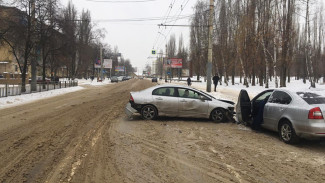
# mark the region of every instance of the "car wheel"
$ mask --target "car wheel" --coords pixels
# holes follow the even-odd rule
[[[141,110],[141,114],[143,119],[148,120],[152,120],[156,118],[157,116],[157,111],[155,107],[151,105],[148,105],[144,106]]]
[[[287,121],[285,121],[280,124],[279,131],[279,135],[282,141],[283,141],[288,144],[294,144],[298,142],[299,141],[299,137],[296,134],[294,128],[293,128],[291,123],[290,122],[286,120]]]
[[[211,119],[215,122],[223,122],[225,120],[226,116],[225,111],[223,109],[219,108],[218,108],[214,110],[213,110],[211,114]]]

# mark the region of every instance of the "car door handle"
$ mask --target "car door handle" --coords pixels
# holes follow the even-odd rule
[[[185,100],[180,100],[180,102],[188,102]]]
[[[163,100],[163,99],[159,97],[160,98],[156,98],[156,100]]]

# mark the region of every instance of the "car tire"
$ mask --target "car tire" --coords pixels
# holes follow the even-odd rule
[[[150,105],[144,105],[146,106],[142,107],[141,111],[141,115],[144,120],[152,120],[156,119],[158,114],[157,110],[154,106]]]
[[[226,117],[226,113],[224,109],[220,108],[218,108],[214,109],[211,113],[211,119],[215,122],[221,122],[225,121]]]
[[[296,134],[294,129],[291,123],[287,120],[284,120],[279,126],[279,135],[282,141],[288,144],[295,144],[299,142],[299,138]]]

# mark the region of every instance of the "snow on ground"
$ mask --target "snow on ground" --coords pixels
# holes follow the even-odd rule
[[[13,96],[6,97],[0,98],[0,109],[11,107],[15,106],[32,102],[38,100],[52,97],[78,91],[84,89],[84,87],[82,86],[88,85],[98,87],[96,86],[101,86],[105,85],[110,84],[110,80],[107,79],[102,82],[97,82],[97,80],[91,81],[90,79],[86,80],[85,79],[81,79],[77,81],[79,86],[75,87],[65,88],[53,90],[37,93],[28,94]],[[62,79],[59,81],[69,81],[66,79]]]
[[[79,79],[78,82],[79,85],[87,85],[96,86],[100,86],[110,84],[112,84],[109,79],[106,79],[102,82],[97,82],[97,79],[94,79],[93,81],[90,79],[85,80],[87,79]]]
[[[241,83],[240,82],[240,78],[238,77],[239,78],[235,78],[235,85],[231,85],[231,80],[227,87],[226,84],[222,82],[222,85],[218,84],[216,93],[215,91],[214,93],[214,85],[211,85],[211,90],[213,91],[209,94],[219,99],[225,99],[237,102],[239,94],[239,93],[243,88],[247,91],[250,96],[250,98],[252,98],[261,92],[265,90],[266,90],[265,86],[259,86],[258,82],[255,86],[251,86],[251,83],[248,88]],[[285,89],[297,91],[297,90],[301,91],[305,91],[309,89],[311,84],[307,81],[305,85],[302,80],[296,80],[292,77],[290,83],[287,82],[287,87],[285,87]],[[206,90],[207,85],[203,77],[200,78],[201,82],[192,82],[191,88],[192,87],[203,91],[207,91]],[[325,85],[319,83],[315,85],[317,90],[318,89],[325,90]],[[269,84],[269,89],[275,89],[275,84],[273,79]],[[173,83],[178,84],[186,84],[187,82],[185,81],[173,81]],[[192,81],[196,81],[197,78],[193,76]],[[188,78],[183,78],[183,80],[186,80]]]
[[[22,95],[12,96],[1,98],[0,99],[0,109],[11,107],[15,106],[32,102],[38,100],[52,97],[68,93],[78,91],[84,89],[83,87],[79,86],[75,87],[65,88],[53,90],[38,93],[26,94]]]

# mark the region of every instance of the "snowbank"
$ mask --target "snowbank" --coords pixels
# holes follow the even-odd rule
[[[94,87],[101,86],[111,84],[109,79],[107,79],[102,82],[97,82],[97,80],[95,80],[91,81],[90,79],[86,80],[87,79],[81,79],[77,80],[79,86],[75,87],[65,88],[37,93],[28,94],[13,96],[11,96],[0,98],[0,109],[11,107],[15,106],[32,102],[38,100],[52,97],[78,91],[83,89],[85,88],[81,86],[89,85],[90,86],[96,86]],[[60,81],[68,81],[68,79],[60,79]]]
[[[0,98],[0,109],[11,107],[15,106],[32,102],[38,100],[52,97],[81,90],[84,89],[83,87],[79,86],[75,87],[65,88],[60,89],[47,91],[38,93],[27,94],[14,96],[4,97],[5,98]]]

